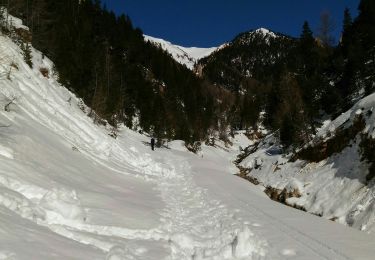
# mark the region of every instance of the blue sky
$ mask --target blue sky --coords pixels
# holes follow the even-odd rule
[[[336,25],[334,36],[338,39],[341,31],[344,8],[348,6],[354,18],[357,14],[357,8],[360,0],[243,0],[101,0],[106,4],[107,8],[113,10],[117,14],[125,13],[129,15],[134,25],[141,28],[145,34],[164,39],[183,46],[210,47],[219,45],[234,38],[238,33],[262,27],[293,36],[299,36],[304,20],[308,21],[312,30],[316,33],[319,23],[320,14],[324,11],[329,11]]]

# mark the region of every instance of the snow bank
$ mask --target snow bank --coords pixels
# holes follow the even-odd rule
[[[72,221],[85,222],[86,218],[86,214],[84,209],[82,207],[79,198],[74,190],[68,190],[65,188],[54,188],[53,190],[46,193],[43,197],[39,203],[39,207],[40,207],[46,211],[46,221],[50,223],[62,223],[66,221]]]
[[[361,115],[366,123],[366,127],[363,132],[369,135],[370,137],[375,138],[375,115],[374,111],[375,103],[375,93],[372,94],[358,101],[351,109],[344,113],[324,127],[318,132],[317,137],[327,138],[333,134],[338,128],[343,127],[347,127],[354,123],[352,122]]]

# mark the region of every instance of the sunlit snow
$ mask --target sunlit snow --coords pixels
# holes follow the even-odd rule
[[[2,107],[11,98],[16,98],[9,111],[0,110],[0,152],[0,259],[219,259],[373,259],[375,251],[373,236],[285,206],[269,200],[259,188],[233,175],[237,170],[232,163],[241,146],[245,147],[251,143],[241,132],[235,136],[233,146],[225,147],[220,141],[216,147],[203,146],[199,154],[188,153],[180,141],[170,142],[168,147],[152,152],[148,144],[148,137],[122,127],[116,140],[108,135],[110,128],[94,124],[87,114],[88,108],[82,105],[81,101],[56,81],[52,62],[33,49],[34,68],[30,69],[24,62],[19,47],[6,37],[0,36],[0,50],[5,65],[0,70],[9,69],[9,64],[16,64],[9,78],[0,78],[0,98]],[[40,72],[41,67],[49,69],[49,78],[44,77]]]

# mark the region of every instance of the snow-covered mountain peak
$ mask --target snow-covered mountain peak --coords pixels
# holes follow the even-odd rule
[[[278,36],[275,33],[265,28],[262,27],[257,29],[253,32],[260,34],[262,34],[262,35],[271,37],[275,38]]]
[[[144,35],[144,39],[154,44],[159,46],[166,51],[171,54],[174,59],[181,64],[186,65],[189,69],[193,69],[196,62],[200,59],[208,56],[222,46],[216,47],[207,48],[191,47],[185,47],[177,45],[165,40],[146,35]]]
[[[246,32],[243,33],[237,36],[234,41],[235,42],[239,43],[241,45],[248,45],[254,42],[255,41],[259,42],[260,39],[268,44],[270,44],[269,43],[271,39],[275,39],[280,36],[279,35],[265,28],[260,28]]]

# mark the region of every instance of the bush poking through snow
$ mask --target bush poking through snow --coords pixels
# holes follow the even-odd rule
[[[28,29],[24,28],[14,28],[14,32],[22,42],[31,42],[32,40],[32,35],[30,31]]]
[[[190,152],[197,153],[201,150],[201,142],[194,142],[192,143],[185,143],[185,146]]]
[[[12,104],[14,104],[18,97],[14,96],[10,96],[12,97],[7,98],[9,97],[6,97],[6,102],[4,106],[4,110],[7,112],[10,112],[11,111],[10,108]]]
[[[42,77],[49,78],[49,72],[48,68],[42,67],[39,69],[40,73],[44,76]]]
[[[294,205],[289,204],[287,201],[290,198],[298,198],[302,196],[301,193],[301,192],[298,188],[294,188],[290,190],[286,187],[282,190],[275,188],[272,187],[268,185],[264,191],[272,200],[277,201],[289,206],[295,207],[299,209],[305,210]]]

